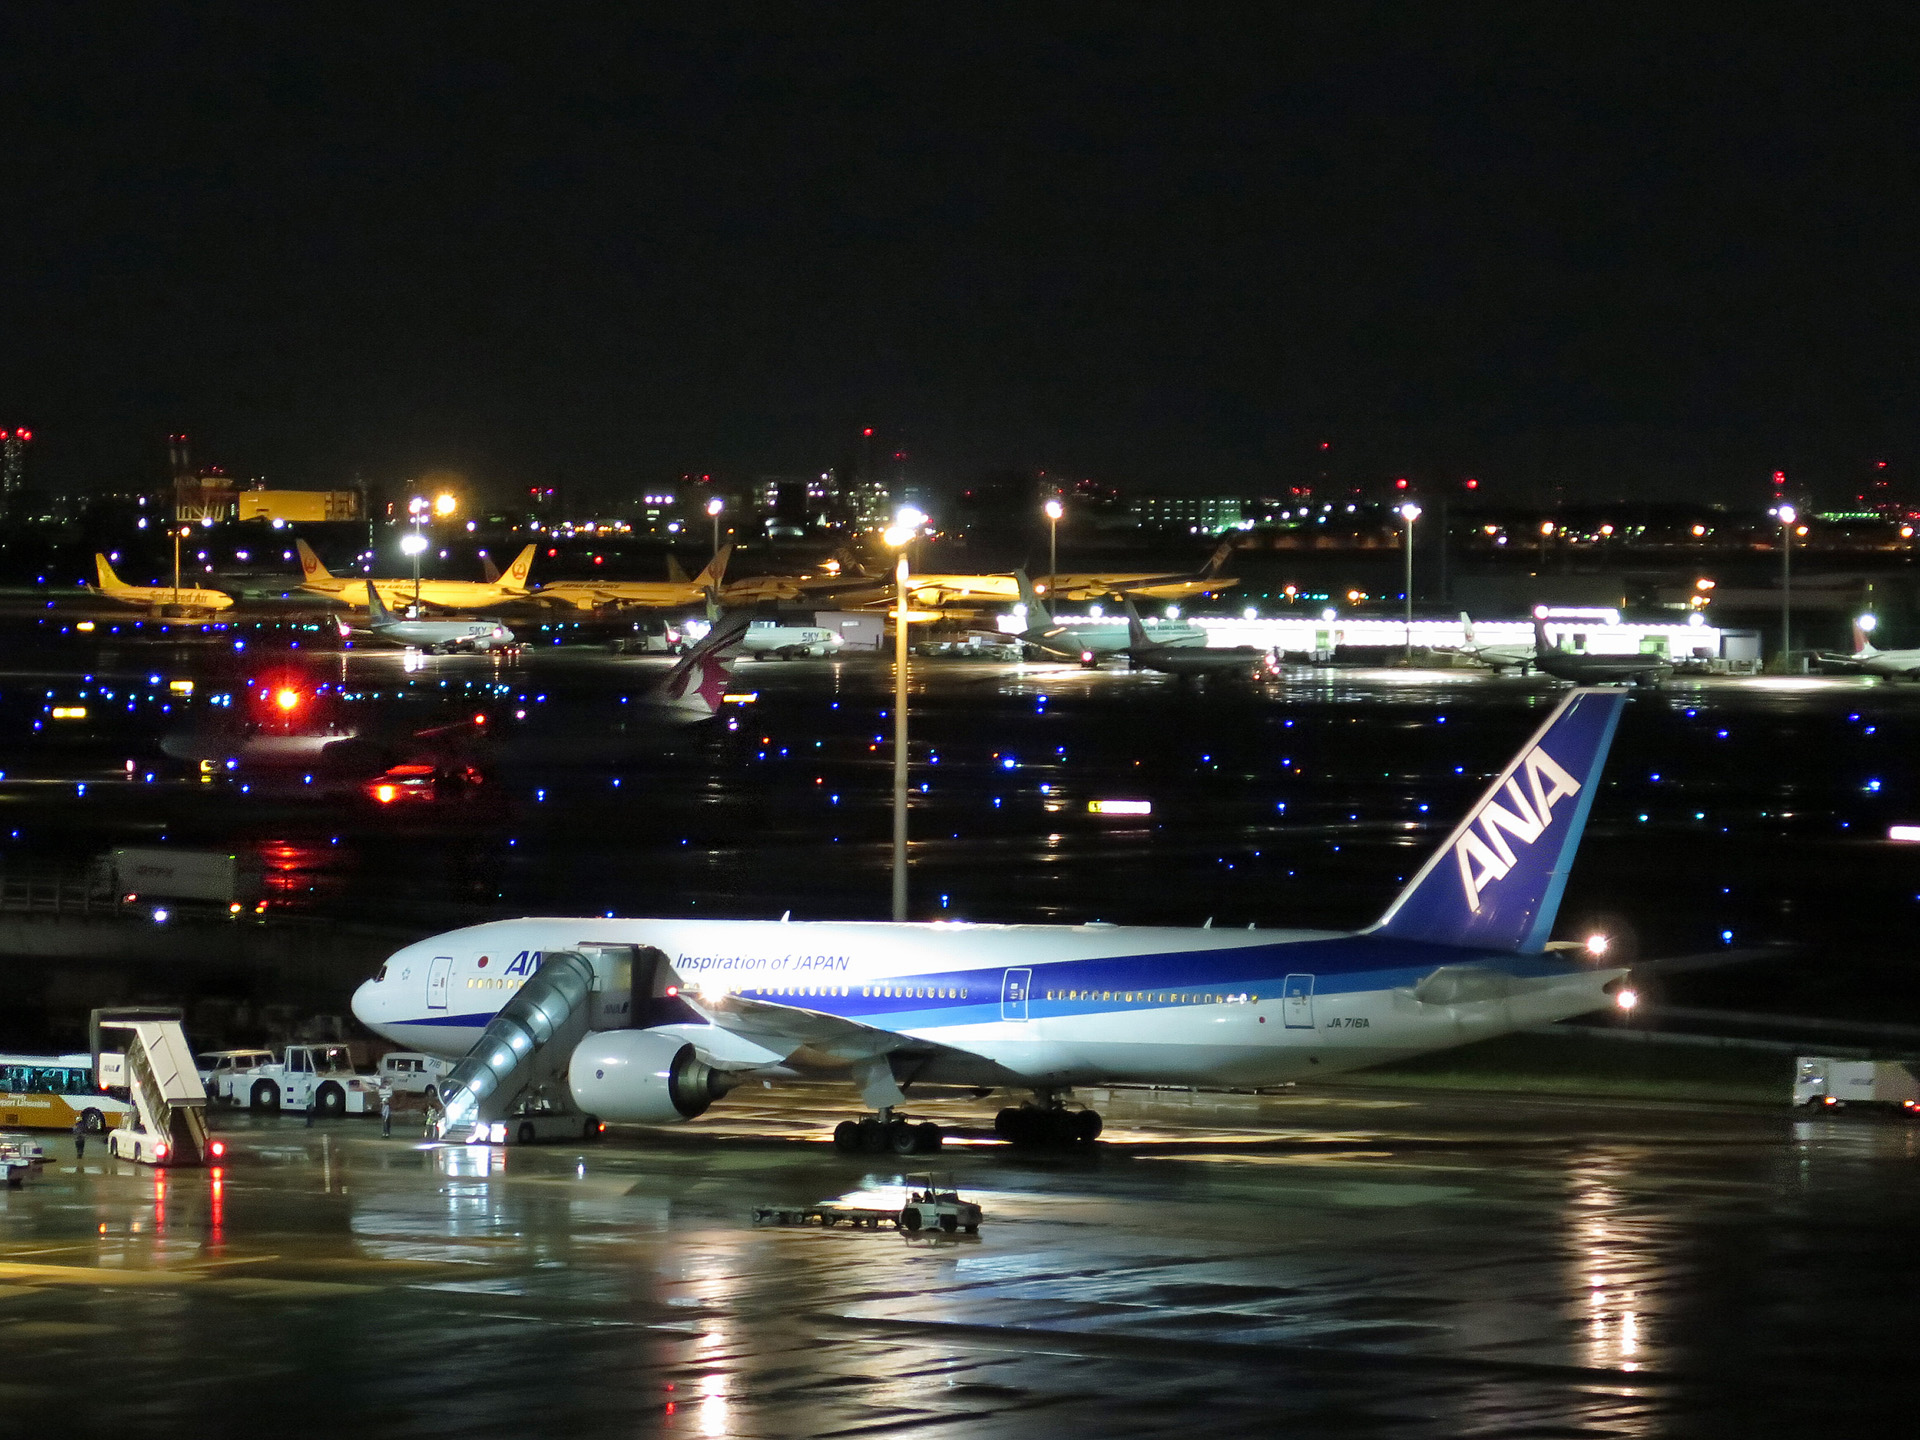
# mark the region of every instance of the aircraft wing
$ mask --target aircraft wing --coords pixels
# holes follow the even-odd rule
[[[688,1004],[718,1027],[764,1049],[790,1057],[803,1050],[820,1059],[851,1064],[897,1054],[926,1056],[963,1053],[945,1046],[800,1007],[728,993],[704,999],[694,990],[681,994]]]

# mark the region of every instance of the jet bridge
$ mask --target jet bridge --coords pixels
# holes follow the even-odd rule
[[[665,955],[652,947],[584,946],[576,950],[546,953],[539,967],[485,1028],[478,1040],[441,1085],[442,1109],[432,1128],[435,1137],[471,1140],[588,1137],[598,1129],[595,1120],[576,1111],[567,1078],[569,1062],[578,1043],[591,1031],[626,1028],[638,1019],[634,996],[652,996],[667,976]]]
[[[102,1090],[125,1088],[134,1107],[124,1123],[108,1134],[108,1153],[137,1162],[169,1166],[197,1166],[219,1152],[219,1142],[209,1142],[205,1121],[206,1094],[181,1024],[182,1012],[176,1009],[136,1007],[93,1011],[89,1023],[96,1081]]]

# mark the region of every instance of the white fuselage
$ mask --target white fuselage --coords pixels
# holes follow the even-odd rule
[[[845,641],[839,632],[827,628],[772,625],[755,623],[744,631],[739,642],[740,649],[757,658],[772,656],[787,658],[806,656],[818,658],[831,654],[842,648]]]
[[[483,651],[509,646],[516,642],[513,632],[497,622],[468,620],[394,620],[374,623],[370,628],[375,637],[393,644],[422,649],[468,649]]]
[[[703,1045],[718,1060],[830,1071],[860,1057],[809,1033],[809,1017],[822,1018],[833,1036],[892,1037],[940,1048],[917,1078],[931,1083],[1063,1085],[1108,1082],[1256,1086],[1361,1067],[1602,1008],[1607,984],[1625,973],[1548,957],[1463,950],[1359,934],[1095,926],[1024,926],[582,918],[505,920],[454,931],[402,949],[354,995],[353,1012],[374,1031],[408,1049],[462,1056],[547,953],[603,946],[653,946],[665,954],[679,996],[714,1027]],[[1448,1004],[1422,1000],[1414,988],[1444,966],[1481,982],[1448,993],[1484,996]],[[792,1041],[778,1038],[788,1011]]]

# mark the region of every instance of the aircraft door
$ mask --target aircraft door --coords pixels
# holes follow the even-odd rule
[[[1313,990],[1315,977],[1311,974],[1293,974],[1285,977],[1283,992],[1283,1023],[1285,1028],[1313,1029],[1314,1025],[1313,1008]]]
[[[446,1010],[448,1003],[449,976],[453,961],[452,957],[440,956],[433,959],[429,970],[427,985],[427,1009]]]
[[[1003,1020],[1024,1022],[1029,1019],[1028,1006],[1032,973],[1030,969],[1010,969],[1004,972],[1001,1004]]]

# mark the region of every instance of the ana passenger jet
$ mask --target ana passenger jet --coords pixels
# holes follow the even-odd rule
[[[1099,1115],[1063,1105],[1074,1086],[1116,1084],[1259,1087],[1369,1066],[1603,1008],[1626,969],[1576,958],[1547,942],[1625,698],[1619,692],[1580,689],[1559,705],[1376,923],[1356,933],[1078,926],[579,918],[506,920],[456,930],[401,949],[353,997],[354,1014],[402,1048],[465,1058],[447,1082],[442,1133],[496,1138],[569,1100],[586,1119],[655,1124],[692,1120],[733,1087],[754,1079],[828,1074],[852,1080],[872,1114],[835,1130],[841,1149],[937,1149],[939,1129],[898,1116],[914,1085],[1023,1089],[1033,1102],[1000,1112],[999,1133],[1019,1143],[1065,1143],[1097,1137]],[[630,975],[626,993],[605,977]]]

